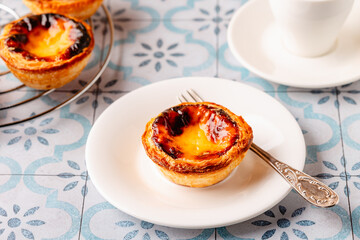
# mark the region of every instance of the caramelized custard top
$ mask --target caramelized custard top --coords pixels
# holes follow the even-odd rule
[[[50,61],[67,60],[80,53],[87,47],[90,46],[91,38],[85,27],[81,22],[77,22],[64,16],[56,14],[48,13],[49,14],[34,15],[28,16],[17,22],[12,26],[9,32],[9,37],[4,41],[10,51],[21,54],[28,60]]]
[[[166,110],[159,115],[152,124],[153,134],[152,139],[156,146],[162,150],[174,159],[183,158],[197,160],[208,159],[214,157],[218,157],[226,153],[236,142],[239,139],[238,126],[229,116],[224,110],[196,103],[195,104],[183,105],[177,106]]]

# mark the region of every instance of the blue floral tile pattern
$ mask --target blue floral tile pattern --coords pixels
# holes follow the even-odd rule
[[[11,138],[7,144],[8,146],[24,142],[23,143],[23,146],[26,151],[30,150],[32,146],[34,141],[35,141],[45,146],[49,146],[49,142],[46,137],[47,134],[55,134],[59,133],[59,130],[53,128],[49,128],[45,127],[54,119],[52,118],[47,118],[35,125],[35,119],[30,121],[31,126],[25,126],[25,124],[19,124],[22,128],[9,128],[2,131],[2,133],[6,134],[11,136]],[[36,115],[33,112],[30,116]],[[19,120],[14,118],[13,120]]]
[[[76,179],[76,175],[70,172],[62,172],[61,174],[60,172],[57,176],[61,178],[69,179],[69,183],[63,188],[63,191],[70,191],[76,189],[77,186],[80,185],[78,179]],[[84,171],[80,173],[81,179],[84,180],[84,183],[80,188],[81,195],[85,196],[87,193],[87,187],[85,183],[85,180],[87,180],[87,175],[88,177],[87,171]],[[69,160],[68,159],[67,164],[72,170],[81,171],[79,164],[73,161]]]
[[[112,237],[110,236],[116,236],[116,238],[125,240],[132,239],[158,239],[162,240],[173,239],[196,239],[200,240],[215,239],[215,229],[194,229],[190,230],[184,229],[174,229],[158,225],[132,217],[118,210],[109,203],[104,200],[103,197],[98,194],[91,181],[88,181],[88,186],[89,192],[85,200],[84,211],[82,225],[81,239],[107,239]],[[108,223],[105,227],[102,223],[106,222]]]
[[[31,216],[35,214],[40,207],[36,206],[27,210],[23,215],[17,215],[21,209],[20,205],[14,204],[11,212],[8,213],[5,209],[0,208],[0,214],[4,219],[4,221],[7,221],[7,224],[11,232],[7,233],[5,228],[0,229],[0,236],[4,234],[4,238],[6,234],[8,239],[20,239],[24,237],[27,239],[35,239],[33,234],[30,229],[33,227],[39,226],[45,224],[45,222],[37,219],[31,220]]]
[[[121,221],[116,223],[114,223],[118,226],[124,228],[128,228],[136,225],[137,224],[131,221]],[[129,232],[125,235],[124,239],[132,239],[137,237],[140,231],[141,230],[137,230],[138,228],[137,229]],[[142,221],[141,221],[140,225],[142,230],[149,230],[153,228],[154,226],[154,224],[148,222]],[[159,230],[155,230],[155,233],[159,240],[160,239],[169,239],[169,236],[164,232]],[[142,239],[151,239],[151,238],[148,232],[145,232],[142,237]]]
[[[244,239],[323,239],[332,240],[345,239],[360,240],[360,82],[324,89],[297,89],[273,83],[257,76],[240,64],[231,53],[227,41],[227,28],[233,14],[245,4],[248,0],[186,0],[182,1],[160,0],[104,0],[104,6],[108,9],[114,24],[114,50],[107,68],[100,78],[87,92],[65,107],[30,121],[0,129],[0,239],[51,239],[55,240],[72,239],[122,239],[126,240],[135,239],[190,239],[194,240],[223,239],[239,240]],[[307,155],[304,171],[326,183],[340,195],[340,204],[330,209],[322,209],[311,206],[292,191],[280,202],[260,215],[241,223],[209,229],[179,229],[162,226],[133,217],[117,209],[104,199],[95,188],[87,171],[84,152],[87,138],[93,124],[103,111],[118,99],[141,86],[171,78],[188,76],[202,76],[226,78],[253,86],[275,98],[284,105],[297,120],[305,139]],[[110,29],[103,11],[100,10],[91,17],[96,44],[90,61],[78,78],[62,88],[38,100],[29,107],[0,110],[0,123],[34,115],[42,108],[54,106],[60,101],[85,86],[92,75],[98,71],[104,54],[109,48],[108,42]],[[40,92],[29,88],[21,88],[10,94],[0,93],[0,109],[34,96]],[[11,74],[0,76],[0,92],[19,85],[19,80]],[[22,16],[29,13],[29,9],[19,0],[0,0]],[[13,18],[0,9],[0,25],[9,21]],[[0,71],[6,70],[5,64],[0,60]]]
[[[287,210],[285,206],[279,205],[279,211],[282,216],[276,221],[276,225],[279,229],[284,229],[281,234],[281,239],[282,239],[286,240],[290,238],[287,232],[292,232],[297,237],[301,239],[308,239],[306,233],[298,229],[301,226],[310,226],[315,224],[315,222],[308,220],[301,220],[294,223],[297,224],[293,227],[291,227],[291,218],[295,218],[300,215],[307,209],[304,207],[295,210],[291,213],[290,217],[286,218],[285,214]],[[272,220],[272,219],[276,219],[276,216],[273,211],[269,210],[264,213],[264,215],[270,218],[268,222],[268,220],[258,220],[250,223],[256,226],[268,226],[274,224],[275,224]],[[277,229],[270,229],[265,232],[261,237],[261,239],[269,239],[276,233]],[[291,229],[291,231],[285,231],[288,230],[287,227]],[[299,227],[295,226],[298,225]]]
[[[271,209],[266,211],[261,215],[255,218],[240,224],[226,227],[218,228],[217,232],[221,239],[282,239],[352,239],[350,217],[349,206],[346,200],[347,196],[343,193],[339,193],[341,203],[337,206],[326,210],[314,207],[298,197],[296,192],[292,191],[284,200]],[[327,229],[324,232],[318,231],[318,229]],[[329,230],[328,225],[334,226]],[[330,184],[325,179],[325,183]]]
[[[324,112],[321,104],[317,104],[324,97],[320,95],[307,92],[292,92],[286,87],[279,85],[277,95],[278,99],[284,104],[297,120],[303,132],[306,143],[307,155],[305,170],[309,173],[321,177],[323,173],[330,174],[338,177],[344,170],[344,161],[341,144],[341,130],[339,122],[339,117],[337,108],[330,104],[329,108]],[[336,102],[336,96],[332,96],[329,100],[329,102]],[[318,131],[322,131],[322,134],[318,134]]]
[[[50,182],[43,176],[27,177],[23,175],[22,179],[10,179],[14,184],[9,185],[7,184],[0,185],[1,202],[0,211],[0,233],[1,239],[48,239],[52,238],[61,239],[75,239],[74,237],[78,235],[80,218],[80,212],[77,210],[81,208],[83,196],[76,197],[72,196],[72,199],[68,198],[66,202],[59,196],[58,192],[63,183],[61,179],[57,180],[54,178],[51,182],[51,188],[46,189],[42,187],[37,188],[39,191],[32,187],[32,182],[41,184],[45,181]],[[7,176],[0,176],[1,181]]]
[[[178,65],[175,61],[176,58],[185,56],[184,55],[184,53],[182,53],[176,52],[176,48],[178,47],[178,43],[174,43],[168,46],[166,46],[164,50],[160,49],[163,47],[163,40],[159,38],[156,42],[156,46],[151,47],[151,46],[145,43],[141,43],[142,49],[143,48],[141,52],[137,53],[134,53],[134,56],[138,57],[142,60],[141,61],[138,66],[139,68],[144,67],[150,64],[154,66],[154,67],[157,72],[161,71],[162,67],[162,63],[163,64],[167,63],[168,65],[173,67],[177,67]],[[151,63],[154,62],[154,64]]]
[[[149,33],[149,25],[144,25],[144,28],[133,32],[128,38],[115,43],[114,52],[120,52],[123,54],[113,54],[108,69],[104,74],[102,78],[110,80],[116,79],[118,80],[113,87],[123,91],[130,91],[153,82],[175,77],[188,76],[212,76],[216,75],[215,61],[216,51],[215,53],[216,37],[212,33],[204,32],[197,32],[194,25],[189,25],[185,22],[179,22],[177,26],[173,26],[169,21],[158,21],[156,27],[155,24]],[[201,40],[206,37],[207,41]]]

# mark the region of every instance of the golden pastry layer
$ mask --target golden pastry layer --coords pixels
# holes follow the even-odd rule
[[[78,19],[86,19],[92,16],[97,10],[102,3],[103,0],[23,0],[24,4],[31,10],[33,14],[54,13],[66,15],[71,16]]]
[[[251,127],[244,121],[242,117],[236,115],[226,108],[217,104],[208,102],[200,103],[183,103],[168,109],[149,121],[142,136],[142,142],[147,154],[159,167],[161,171],[167,178],[175,183],[186,186],[195,187],[204,187],[212,185],[221,181],[227,177],[241,162],[249,148],[252,142],[253,136]]]
[[[48,89],[57,88],[62,86],[76,78],[81,72],[86,65],[94,47],[94,40],[91,28],[85,22],[61,15],[55,14],[42,14],[38,15],[25,16],[11,23],[6,26],[0,39],[0,56],[14,75],[27,86],[38,89]]]

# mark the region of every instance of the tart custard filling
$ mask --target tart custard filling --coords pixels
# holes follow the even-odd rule
[[[239,139],[238,126],[228,115],[225,111],[210,106],[198,104],[190,104],[177,106],[166,110],[159,115],[153,122],[152,127],[153,132],[152,139],[156,146],[174,159],[183,158],[197,160],[208,159],[212,157],[218,157],[226,153]]]
[[[81,22],[77,22],[64,16],[56,14],[48,13],[49,14],[33,15],[29,16],[14,24],[10,30],[9,35],[5,41],[5,44],[11,52],[22,54],[24,58],[28,60],[49,61],[67,60],[77,55],[90,45],[91,38],[85,27]]]

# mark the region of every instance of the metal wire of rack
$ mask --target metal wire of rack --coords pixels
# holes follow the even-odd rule
[[[29,117],[25,117],[21,119],[12,121],[13,122],[0,123],[0,128],[14,125],[29,121],[44,115],[61,108],[69,104],[78,98],[90,88],[92,87],[102,74],[106,68],[109,63],[114,41],[114,28],[112,19],[110,14],[107,8],[102,4],[101,6],[106,16],[109,27],[110,38],[109,42],[109,46],[106,53],[105,57],[100,59],[101,65],[99,69],[87,83],[80,89],[72,95],[62,101],[56,105],[39,113],[32,115]],[[42,91],[36,95],[21,101],[13,103],[10,105],[2,107],[0,105],[0,112],[27,104],[31,104],[35,100],[50,94],[57,89],[49,89],[51,90]],[[5,94],[9,94],[17,90],[26,87],[22,83],[21,85],[4,90],[0,91],[0,95]],[[15,19],[19,18],[16,12],[10,8],[0,3],[0,9],[5,11],[12,15]],[[6,71],[0,72],[0,77],[10,73],[10,71]],[[92,23],[91,18],[89,20],[92,27]]]

